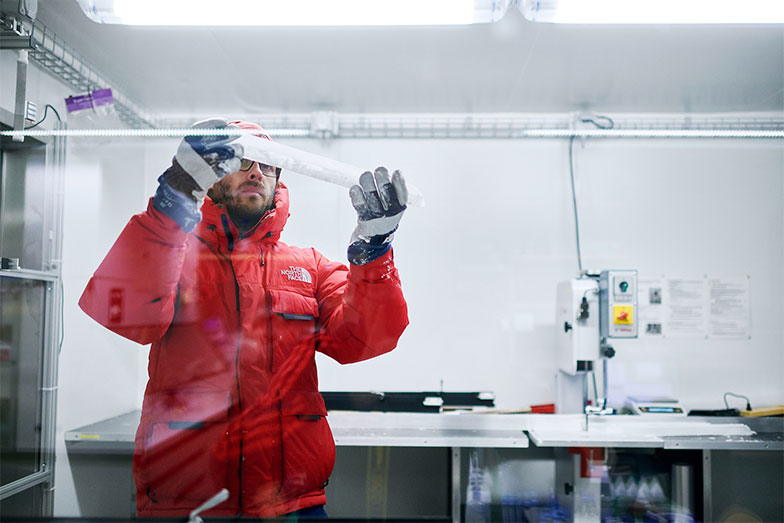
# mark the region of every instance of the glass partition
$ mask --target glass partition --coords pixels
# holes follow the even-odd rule
[[[0,470],[0,484],[5,485],[37,472],[40,468],[41,433],[42,367],[47,286],[52,285],[46,282],[0,276],[0,459],[2,463]]]
[[[628,424],[627,399],[650,395],[690,409],[744,406],[723,392],[748,395],[754,407],[784,403],[784,277],[784,116],[782,29],[666,28],[611,27],[529,25],[518,13],[491,27],[194,27],[98,25],[78,7],[112,1],[0,2],[0,491],[0,518],[40,515],[81,518],[182,517],[225,489],[229,493],[203,517],[269,517],[323,504],[331,518],[522,521],[570,519],[584,496],[604,519],[642,518],[639,508],[663,519],[675,503],[673,473],[681,473],[684,516],[711,520],[700,495],[707,472],[701,447],[676,456],[646,424]],[[9,5],[38,3],[40,12],[27,44],[7,31]],[[610,270],[638,270],[636,285],[619,279],[612,303],[599,292]],[[248,21],[233,0],[215,3],[208,16]],[[637,321],[630,335],[610,342],[602,334],[612,316],[618,331]],[[20,126],[24,101],[37,102],[38,112]],[[199,2],[185,2],[171,15],[182,20]],[[514,0],[468,0],[465,4],[504,6]],[[681,430],[676,422],[657,425],[656,432]],[[783,513],[758,513],[761,520],[784,520]],[[694,85],[682,92],[677,81],[685,75]],[[721,110],[749,109],[731,118]],[[783,493],[781,475],[769,483]]]
[[[47,198],[47,191],[51,186],[51,180],[46,179],[46,149],[42,147],[19,147],[5,142],[2,153],[2,187],[0,191],[0,243],[3,257],[18,259],[20,268],[31,270],[47,270],[48,256],[52,238],[49,237],[47,220],[52,210],[51,203]]]
[[[0,509],[4,517],[37,517],[51,514],[53,502],[55,412],[57,388],[57,361],[61,321],[60,249],[62,233],[62,187],[63,141],[59,139],[28,139],[20,143],[3,136],[0,147],[0,255],[3,259],[0,274],[0,462]]]

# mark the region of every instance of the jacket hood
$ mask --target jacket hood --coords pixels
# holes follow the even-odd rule
[[[279,180],[274,199],[275,208],[266,213],[256,225],[241,238],[224,205],[215,203],[208,195],[201,209],[203,217],[195,232],[203,241],[216,237],[206,231],[212,231],[217,234],[217,239],[221,245],[232,251],[234,243],[240,240],[248,239],[252,242],[262,241],[269,241],[274,242],[278,241],[289,216],[289,195],[287,187]]]
[[[244,130],[253,130],[260,131],[257,133],[252,133],[256,136],[272,141],[268,133],[259,125],[255,123],[238,120],[229,122],[229,125],[234,125]]]

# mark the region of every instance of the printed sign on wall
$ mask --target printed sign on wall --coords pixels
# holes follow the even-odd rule
[[[656,278],[640,278],[638,282],[638,295],[640,326],[640,337],[653,338],[688,339],[718,339],[735,340],[751,338],[750,276],[723,278],[710,277],[706,275],[698,278],[670,278],[663,276]]]

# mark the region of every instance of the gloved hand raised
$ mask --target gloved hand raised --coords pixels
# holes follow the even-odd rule
[[[243,153],[243,146],[235,142],[240,135],[209,135],[207,136],[186,136],[180,144],[171,166],[158,180],[160,184],[153,200],[153,205],[180,225],[183,230],[190,232],[201,219],[200,208],[207,192],[212,185],[223,177],[239,170]],[[214,118],[195,123],[193,129],[217,129],[236,128],[223,119]]]
[[[348,260],[355,265],[363,265],[385,254],[390,248],[394,233],[405,210],[408,193],[404,179],[400,171],[395,171],[390,179],[387,169],[379,166],[373,173],[365,172],[360,177],[359,185],[353,186],[350,190],[351,201],[358,215],[358,222],[352,236],[348,251]]]

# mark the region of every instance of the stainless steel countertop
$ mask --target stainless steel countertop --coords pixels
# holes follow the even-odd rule
[[[116,453],[133,452],[135,435],[141,416],[141,411],[137,410],[103,420],[64,433],[64,437],[68,451],[92,453]]]
[[[764,418],[730,418],[746,424],[756,433],[751,436],[723,436],[683,437],[664,437],[664,448],[669,449],[735,450],[765,450],[784,451],[784,418],[766,417]],[[721,418],[701,418],[705,420],[715,420]]]
[[[328,418],[337,445],[348,446],[458,447],[509,448],[525,448],[529,446],[529,440],[525,433],[525,415],[446,413],[442,414],[420,413],[394,413],[331,411]]]
[[[589,418],[587,431],[585,427],[586,419],[584,415],[560,415],[545,419],[540,417],[529,419],[531,424],[527,430],[532,442],[538,447],[562,447],[571,446],[594,447],[639,448],[750,450],[775,450],[784,451],[782,436],[784,429],[784,418],[755,419],[749,418],[697,417],[659,415],[651,416],[593,416]]]
[[[337,446],[455,447],[524,448],[529,446],[529,441],[540,447],[562,447],[573,446],[598,447],[735,450],[784,450],[784,418],[724,418],[619,416],[591,417],[585,431],[585,415],[569,415],[450,413],[443,414],[359,412],[331,411],[328,417]],[[65,437],[70,451],[99,452],[132,452],[135,433],[140,417],[140,411],[134,411],[66,432]]]

